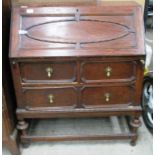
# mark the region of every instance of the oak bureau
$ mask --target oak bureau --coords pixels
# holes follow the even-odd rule
[[[23,143],[31,141],[69,140],[102,139],[131,139],[131,144],[134,145],[137,139],[137,130],[140,125],[139,117],[141,113],[140,103],[144,64],[145,60],[144,39],[143,20],[142,9],[137,3],[131,2],[99,2],[95,5],[57,4],[42,6],[33,5],[29,6],[14,7],[12,13],[11,26],[10,53],[9,55],[17,102],[17,113],[18,123],[17,127],[21,132],[21,139]],[[28,126],[27,120],[34,119],[77,117],[108,117],[111,116],[123,116],[128,117],[130,132],[125,134],[95,135],[54,137],[34,136],[29,136],[27,132]]]

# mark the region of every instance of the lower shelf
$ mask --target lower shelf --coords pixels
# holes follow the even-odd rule
[[[21,135],[21,140],[24,141],[28,141],[32,142],[37,141],[61,141],[82,140],[102,140],[123,139],[131,139],[131,138],[136,136],[136,134],[132,133],[130,133],[126,119],[122,116],[118,117],[112,116],[113,117],[101,118],[89,118],[85,119],[85,118],[64,119],[46,119],[42,120],[38,119],[32,120],[31,119],[29,127],[26,134]]]

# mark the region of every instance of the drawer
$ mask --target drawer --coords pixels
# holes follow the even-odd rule
[[[61,109],[68,108],[74,108],[76,105],[77,101],[76,88],[70,87],[64,88],[66,87],[60,87],[58,88],[48,88],[44,89],[40,88],[41,89],[37,88],[26,89],[23,94],[23,101],[24,105],[20,105],[30,109],[42,109],[46,108],[48,109],[53,108],[58,109],[63,108]]]
[[[72,62],[29,62],[31,63],[28,62],[24,63],[20,63],[20,68],[21,78],[23,82],[37,83],[48,82],[54,82],[58,83],[68,82],[72,82],[76,80],[76,63]]]
[[[82,64],[81,78],[83,82],[98,82],[106,80],[119,79],[129,79],[135,76],[135,63],[133,62],[86,62]]]
[[[85,107],[99,107],[111,105],[118,105],[129,104],[134,102],[134,92],[133,87],[129,86],[101,86],[103,87],[97,86],[90,86],[92,87],[87,86],[89,87],[84,87],[82,90],[82,102]]]

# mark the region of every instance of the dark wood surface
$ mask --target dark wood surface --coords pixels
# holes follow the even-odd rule
[[[48,7],[32,7],[30,6],[26,8],[15,7],[13,10],[12,23],[14,25],[11,34],[13,36],[11,42],[14,42],[11,45],[12,52],[10,52],[10,57],[44,57],[83,56],[96,56],[109,55],[113,56],[124,55],[144,55],[144,49],[143,30],[142,13],[141,7],[132,3],[116,3],[110,4],[102,2],[94,6],[76,6],[78,7],[71,6],[59,7],[52,6],[52,8]],[[21,35],[18,34],[24,32],[22,33],[26,33]],[[52,27],[53,29],[49,28]]]
[[[88,61],[81,64],[82,66],[81,71],[82,69],[81,77],[84,82],[101,82],[105,80],[106,81],[110,80],[125,79],[131,79],[135,77],[135,65],[133,61],[130,62],[126,61],[122,62],[118,61],[115,62],[93,61],[88,62]],[[106,69],[111,68],[111,75],[109,76],[106,75],[107,73]],[[119,69],[123,67],[123,69]]]
[[[12,155],[19,155],[20,153],[19,148],[17,142],[18,137],[16,136],[18,135],[16,127],[16,122],[15,113],[16,105],[13,86],[9,60],[8,54],[9,52],[9,39],[10,25],[11,5],[11,1],[9,0],[3,0],[2,3],[3,8],[2,9],[2,83],[3,87],[2,98],[2,140],[3,146],[4,146],[9,150]]]
[[[6,98],[3,90],[2,103],[2,138],[3,146],[4,146],[10,151],[12,155],[20,155],[19,145],[17,140],[18,136],[17,138],[18,132],[17,134],[17,129],[15,129],[12,125],[12,119],[11,121],[9,110],[7,105],[9,105],[6,102]]]
[[[28,83],[38,83],[51,82],[55,83],[66,82],[72,82],[75,80],[76,76],[76,62],[58,62],[60,63],[56,62],[53,63],[44,61],[45,62],[39,63],[35,62],[27,63],[21,63],[20,66],[21,75],[23,82]],[[51,75],[51,76],[48,77],[48,69]],[[51,71],[49,70],[50,68],[51,70]]]
[[[82,102],[85,106],[86,107],[92,107],[93,109],[94,105],[96,107],[104,107],[106,104],[106,106],[111,105],[115,106],[115,104],[117,105],[126,104],[130,104],[134,103],[134,93],[133,88],[132,88],[129,86],[115,86],[111,85],[113,86],[88,86],[83,88],[82,91]],[[108,100],[106,100],[106,94],[109,94]],[[128,94],[129,95],[124,95],[124,94]]]
[[[30,0],[32,1],[28,0],[21,0],[23,1],[19,0],[12,0],[12,5],[15,6],[38,6],[38,5],[42,6],[61,5],[61,6],[64,5],[68,5],[66,6],[71,5],[75,6],[78,5],[86,5],[90,4],[88,5],[93,5],[97,3],[97,1],[95,0],[81,0],[83,1],[79,0],[73,0],[75,1],[71,0],[43,0],[45,1],[39,0]]]
[[[25,100],[25,106],[20,108],[25,108],[25,107],[29,108],[42,107],[46,107],[46,109],[54,108],[58,108],[65,109],[63,108],[72,109],[75,107],[76,107],[77,101],[77,94],[76,90],[72,87],[55,87],[53,88],[44,88],[46,89],[40,88],[34,88],[26,89],[24,95],[25,93],[23,100]],[[37,100],[37,105],[36,102],[36,98]],[[51,99],[50,97],[51,95]]]
[[[35,6],[19,7],[14,7],[12,14],[10,52],[10,60],[18,107],[17,108],[17,116],[19,121],[18,128],[22,130],[22,142],[32,139],[27,135],[26,130],[28,125],[24,118],[43,118],[66,117],[100,117],[118,115],[130,116],[130,126],[133,128],[127,137],[131,139],[133,145],[137,138],[137,129],[140,124],[139,117],[141,113],[140,102],[145,55],[144,46],[142,12],[140,6],[132,2],[120,2],[115,3],[107,2],[105,3],[101,2],[95,5],[53,5],[46,7]],[[122,138],[119,136],[109,136],[109,139],[113,138]],[[47,139],[38,137],[38,140]],[[101,137],[107,139],[108,136]]]
[[[8,105],[9,113],[12,118],[11,122],[12,126],[15,126],[15,119],[14,115],[15,109],[15,98],[14,94],[13,83],[12,79],[9,59],[8,54],[9,56],[9,39],[10,25],[11,7],[11,1],[9,0],[3,0],[2,7],[3,5],[2,12],[2,46],[2,83],[6,99],[7,103],[9,103]]]

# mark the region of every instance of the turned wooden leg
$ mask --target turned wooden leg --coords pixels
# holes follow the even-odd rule
[[[21,135],[22,136],[28,135],[27,134],[28,123],[23,120],[19,120],[21,121],[18,121],[17,128],[19,131],[20,129]],[[21,139],[22,146],[25,148],[27,148],[29,145],[29,141],[28,141]]]
[[[137,130],[141,125],[141,121],[140,123],[139,117],[133,117],[130,122],[131,130],[131,134],[132,132],[135,136],[132,137],[130,144],[133,146],[135,146],[136,145],[137,137],[138,139]]]

